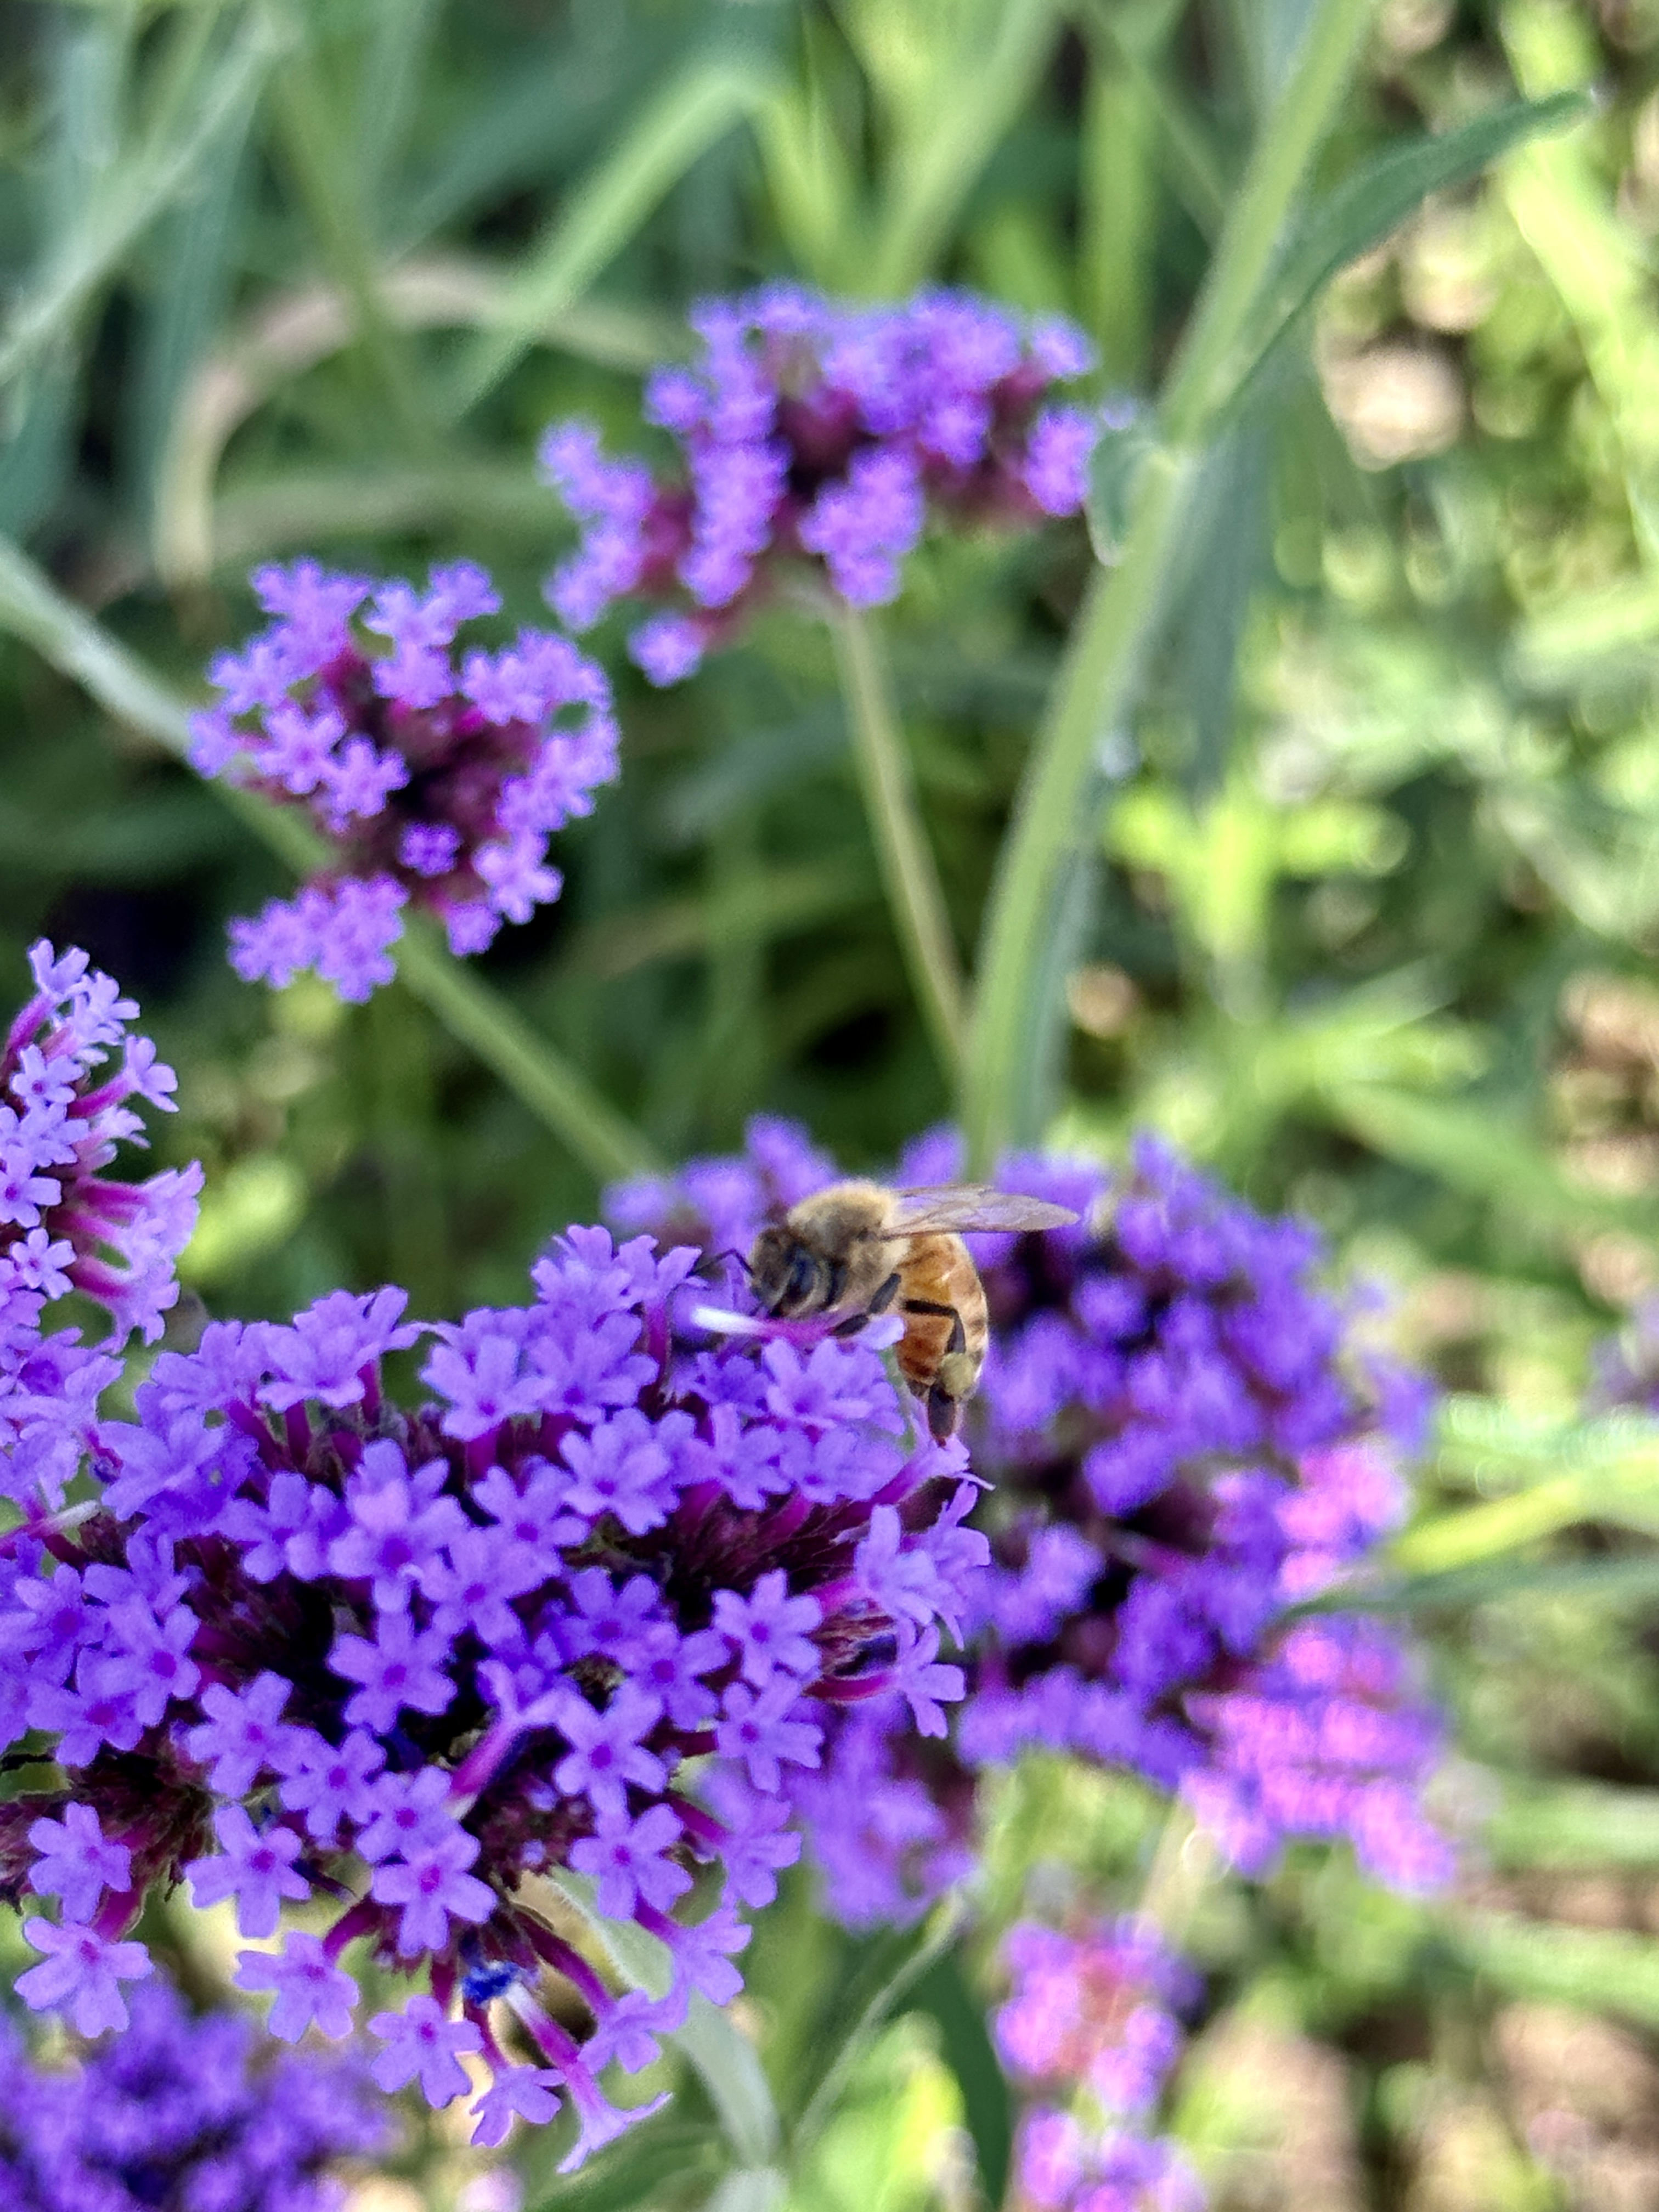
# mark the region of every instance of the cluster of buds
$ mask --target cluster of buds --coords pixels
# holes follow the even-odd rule
[[[110,1175],[119,1144],[144,1142],[139,1103],[172,1111],[175,1078],[147,1039],[129,1033],[138,1008],[77,949],[59,957],[43,939],[29,953],[34,992],[12,1024],[0,1057],[0,1496],[58,1495],[73,1472],[100,1391],[120,1372],[113,1354],[133,1334],[154,1342],[179,1292],[173,1266],[194,1228],[200,1168],[164,1171],[136,1183]],[[83,1346],[78,1329],[42,1333],[46,1309],[74,1291],[109,1313],[112,1334],[101,1350]]]
[[[280,804],[301,807],[329,845],[328,868],[295,896],[232,927],[232,963],[244,977],[284,988],[299,970],[312,967],[345,999],[361,1000],[392,977],[404,906],[411,902],[439,917],[458,956],[482,951],[505,921],[521,923],[561,893],[562,876],[547,860],[550,835],[592,808],[593,788],[616,777],[617,733],[605,675],[563,636],[528,629],[501,651],[453,649],[463,623],[498,611],[501,601],[483,570],[467,562],[433,569],[428,590],[325,572],[313,561],[256,570],[252,586],[272,622],[238,653],[220,655],[208,672],[222,700],[192,721],[192,761],[204,775],[225,776]]]
[[[392,2135],[386,2112],[356,2060],[314,2051],[262,2058],[253,2023],[223,2012],[193,2017],[166,1984],[154,1981],[135,1995],[128,2033],[88,2051],[78,2069],[35,2063],[10,2026],[0,2025],[0,2201],[9,2212],[339,2212],[346,2191],[331,2168],[339,2160],[362,2160],[384,2152]]]
[[[647,387],[646,416],[675,441],[678,465],[661,481],[641,461],[605,459],[590,424],[556,424],[542,444],[542,468],[584,527],[580,549],[550,580],[547,596],[564,623],[581,631],[620,599],[638,599],[662,609],[631,634],[630,656],[656,684],[679,682],[789,573],[816,579],[854,607],[890,602],[931,514],[955,524],[1019,524],[1080,511],[1098,424],[1085,410],[1054,403],[1054,386],[1085,374],[1092,358],[1082,333],[1056,316],[1026,321],[1003,307],[959,291],[924,290],[905,304],[874,308],[838,304],[795,285],[774,284],[741,299],[705,301],[690,317],[702,349],[696,364],[659,368]]]
[[[1019,1923],[1006,1936],[1002,1950],[1012,1987],[994,2022],[996,2044],[1008,2072],[1033,2100],[1021,2119],[1016,2149],[1014,2202],[1018,2212],[1200,2212],[1206,2199],[1198,2179],[1169,2142],[1146,2131],[1185,2040],[1178,2016],[1198,1995],[1196,1979],[1146,1923],[1127,1919],[1062,1932],[1036,1923]]]
[[[1373,1876],[1407,1889],[1433,1886],[1449,1871],[1447,1848],[1422,1813],[1420,1792],[1439,1755],[1440,1727],[1414,1689],[1407,1653],[1385,1629],[1354,1617],[1289,1614],[1363,1562],[1402,1510],[1394,1456],[1422,1410],[1399,1377],[1358,1376],[1346,1353],[1347,1316],[1316,1282],[1316,1241],[1303,1225],[1261,1217],[1149,1141],[1121,1180],[1090,1163],[1015,1158],[1002,1164],[1001,1186],[1072,1207],[1079,1224],[1036,1236],[972,1236],[992,1316],[990,1353],[966,1423],[993,1567],[976,1584],[969,1628],[970,1686],[950,1749],[919,1742],[889,1702],[846,1717],[820,1778],[801,1797],[838,1912],[858,1925],[920,1908],[960,1869],[974,1771],[1037,1744],[1127,1769],[1188,1798],[1238,1867],[1260,1872],[1287,1838],[1348,1838]],[[747,1152],[613,1192],[613,1218],[743,1252],[761,1222],[835,1177],[835,1165],[785,1124],[753,1127]],[[948,1133],[922,1140],[899,1165],[902,1184],[947,1183],[960,1172],[960,1147]]]

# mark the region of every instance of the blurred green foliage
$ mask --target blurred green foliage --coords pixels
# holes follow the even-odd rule
[[[1470,1875],[1451,1901],[1407,1905],[1312,1852],[1256,1890],[1209,1875],[1176,1902],[1212,1993],[1177,2119],[1224,2207],[1468,2212],[1659,2202],[1659,1650],[1654,1633],[1659,1449],[1645,1429],[1575,1425],[1589,1348],[1659,1279],[1659,9],[1649,0],[1380,0],[1302,225],[1246,335],[1263,354],[1207,443],[1132,708],[1097,732],[1080,849],[1035,989],[1066,1016],[1036,1080],[1054,1139],[1116,1151],[1133,1125],[1161,1126],[1265,1206],[1294,1206],[1325,1225],[1346,1277],[1391,1288],[1373,1328],[1455,1389],[1386,1599],[1419,1612],[1456,1728],[1443,1811],[1468,1841]],[[495,567],[510,623],[531,618],[570,525],[529,465],[540,427],[578,410],[635,446],[641,370],[683,347],[685,303],[780,272],[875,296],[938,276],[1080,318],[1119,395],[1157,392],[1313,0],[192,0],[0,1],[1,528],[179,690],[251,621],[247,566],[303,550],[387,574],[464,551]],[[405,988],[348,1012],[318,988],[251,992],[224,965],[222,926],[285,879],[220,799],[21,646],[0,654],[0,955],[13,978],[35,933],[81,942],[135,991],[182,1085],[162,1153],[209,1170],[189,1279],[216,1311],[282,1312],[338,1284],[404,1280],[427,1311],[514,1297],[536,1247],[597,1199],[587,1173]],[[681,692],[650,692],[599,634],[622,689],[623,781],[564,842],[568,895],[483,963],[494,987],[671,1156],[732,1145],[758,1108],[801,1115],[852,1164],[878,1164],[952,1105],[915,1004],[859,792],[829,638],[781,609]],[[1036,1760],[992,1807],[981,1925],[959,1958],[836,1936],[798,1881],[757,1936],[746,2013],[799,2153],[789,2199],[814,2212],[968,2205],[1001,2173],[1009,2117],[980,2028],[998,1929],[1025,1905],[1130,1898],[1184,1862],[1137,1790]],[[970,969],[1017,788],[1094,556],[1083,526],[928,545],[882,639],[951,929]],[[554,2181],[548,2144],[523,2154],[537,2199],[586,2209],[704,2199],[726,2163],[713,2112],[689,2082],[672,2112],[574,2184]],[[1096,543],[1114,559],[1127,543],[1157,428],[1146,415],[1097,485]],[[439,2127],[413,2140],[398,2185],[461,2203],[478,2176]],[[1566,131],[1509,145],[1509,104],[1590,88],[1595,106]]]

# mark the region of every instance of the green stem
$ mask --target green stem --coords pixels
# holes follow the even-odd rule
[[[955,1083],[960,1069],[965,1024],[964,984],[938,875],[919,812],[909,763],[873,625],[858,611],[837,603],[829,617],[836,663],[854,741],[854,757],[890,910],[921,1012],[947,1082]]]
[[[658,1163],[647,1140],[486,983],[451,958],[429,922],[410,916],[398,953],[398,971],[407,987],[495,1073],[599,1180],[652,1170]],[[188,758],[189,703],[159,681],[144,664],[57,588],[15,545],[0,538],[0,628],[30,646],[118,720],[152,738],[176,757]],[[296,874],[307,874],[328,860],[328,848],[296,816],[228,785],[214,782],[212,789]]]
[[[1043,948],[1053,939],[1070,856],[1095,834],[1089,790],[1100,744],[1130,712],[1189,522],[1205,438],[1231,389],[1229,371],[1252,304],[1275,258],[1288,214],[1343,95],[1376,0],[1322,0],[1275,111],[1266,119],[1170,376],[1160,410],[1165,447],[1146,467],[1122,561],[1091,580],[1061,664],[1004,848],[986,920],[979,988],[962,1096],[972,1172],[987,1174],[1009,1145],[1036,1139],[1028,1071],[1046,1062],[1042,1040],[1057,1011],[1034,986]]]

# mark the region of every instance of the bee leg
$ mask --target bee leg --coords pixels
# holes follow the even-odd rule
[[[935,1442],[944,1443],[955,1434],[960,1410],[959,1402],[936,1383],[927,1393],[926,1403],[930,1433]]]
[[[884,1314],[891,1304],[900,1287],[901,1277],[896,1269],[879,1286],[869,1302],[866,1309],[867,1314],[873,1316]],[[914,1307],[908,1303],[905,1310],[914,1310]]]

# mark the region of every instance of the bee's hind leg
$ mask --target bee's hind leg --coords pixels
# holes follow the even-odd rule
[[[927,1394],[926,1404],[929,1431],[934,1441],[940,1443],[946,1442],[955,1434],[960,1413],[960,1401],[935,1382]]]

